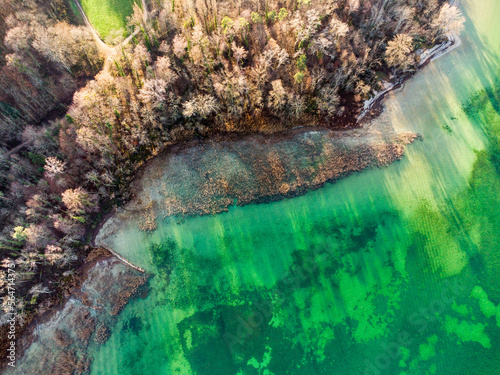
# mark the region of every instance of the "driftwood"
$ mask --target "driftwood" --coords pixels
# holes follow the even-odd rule
[[[123,263],[128,266],[142,273],[145,273],[145,270],[133,264],[129,261],[124,258],[119,254],[107,246],[105,245],[97,245],[108,251],[117,258]]]

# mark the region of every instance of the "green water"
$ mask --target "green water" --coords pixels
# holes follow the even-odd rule
[[[115,250],[155,274],[148,297],[132,301],[121,314],[109,340],[93,354],[92,374],[500,374],[500,79],[499,75],[500,41],[500,3],[495,0],[463,2],[462,7],[468,18],[462,46],[425,68],[399,92],[392,94],[379,121],[386,121],[398,131],[418,131],[425,139],[408,147],[403,160],[383,169],[367,171],[297,198],[272,203],[231,208],[228,213],[186,219],[166,218],[153,233],[147,234],[125,225],[112,244]]]

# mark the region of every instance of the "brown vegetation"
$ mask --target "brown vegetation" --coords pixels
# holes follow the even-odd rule
[[[172,215],[184,216],[214,214],[227,210],[233,204],[244,205],[255,202],[266,202],[286,197],[296,196],[367,168],[387,166],[402,157],[406,146],[419,137],[414,133],[388,133],[381,137],[378,128],[372,132],[362,129],[348,135],[325,129],[295,131],[293,135],[258,135],[237,139],[233,137],[220,137],[209,142],[190,142],[174,151],[164,153],[153,160],[141,171],[140,176],[132,184],[130,189],[134,194],[134,198],[114,215],[103,227],[96,241],[107,244],[107,236],[112,237],[116,228],[114,223],[134,222],[142,231],[152,230],[148,224]]]

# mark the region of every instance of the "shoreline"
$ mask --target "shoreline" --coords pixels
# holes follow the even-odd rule
[[[88,369],[90,364],[86,356],[79,357],[89,346],[101,344],[106,341],[109,334],[108,326],[124,307],[134,298],[144,298],[144,290],[147,286],[149,275],[132,268],[107,249],[96,247],[89,254],[83,264],[79,266],[65,290],[61,300],[56,303],[52,299],[47,299],[43,311],[39,309],[16,340],[16,368],[9,368],[6,363],[1,363],[0,370],[7,374],[28,373],[32,372],[23,372],[23,366],[30,368],[32,361],[37,361],[42,357],[44,366],[48,366],[60,373],[70,373],[83,367]],[[53,340],[53,344],[47,345],[47,340]],[[77,336],[71,334],[75,331]]]
[[[96,258],[89,260],[88,259],[94,249],[87,254],[86,258],[76,269],[67,285],[64,285],[60,292],[62,294],[55,296],[50,296],[40,303],[27,324],[21,327],[22,329],[16,339],[16,362],[22,359],[26,351],[36,339],[38,335],[39,326],[47,323],[54,319],[57,313],[61,311],[71,298],[76,296],[74,291],[81,288],[87,279],[88,275],[88,271],[100,261],[113,258],[113,254],[109,252],[107,253],[100,253]],[[4,370],[8,369],[7,360],[0,362],[0,370]]]
[[[227,211],[232,206],[266,203],[299,196],[320,188],[328,183],[334,183],[357,172],[387,166],[402,158],[407,145],[420,138],[418,134],[411,132],[390,132],[386,123],[359,129],[353,129],[341,132],[328,129],[296,128],[292,134],[286,133],[270,136],[254,135],[234,140],[235,135],[204,141],[191,141],[164,151],[142,168],[130,186],[132,200],[109,216],[95,237],[94,244],[114,248],[112,237],[121,225],[128,222],[146,232],[156,229],[158,220],[168,217],[184,218],[211,215]]]
[[[337,132],[348,131],[362,128],[364,124],[374,121],[381,114],[387,94],[399,89],[416,74],[421,71],[432,62],[448,54],[462,44],[460,37],[455,34],[450,34],[447,41],[433,47],[419,64],[417,70],[411,74],[401,78],[379,93],[365,102],[365,106],[356,119],[355,123],[350,129],[332,128],[320,124],[308,126],[298,126],[289,130],[282,130],[269,134],[261,132],[251,133],[240,133],[230,132],[221,134],[217,133],[208,138],[186,140],[166,146],[150,159],[144,162],[135,173],[131,186],[137,183],[143,176],[149,164],[156,158],[179,153],[190,148],[199,146],[207,143],[224,141],[266,137],[263,141],[270,144],[289,139],[303,132],[327,130]],[[250,204],[263,204],[304,195],[307,191],[319,189],[328,183],[332,183],[348,177],[354,173],[363,171],[362,170],[352,171],[338,178],[333,178],[319,184],[297,189],[286,193],[260,197],[250,202],[242,203],[238,201],[232,205],[243,206]],[[98,225],[92,232],[90,244],[97,247],[104,247],[125,264],[141,272],[146,271],[127,260],[106,245],[96,243],[96,240],[107,221],[114,218],[118,209],[115,207],[101,219]],[[202,216],[209,213],[190,212],[181,217]],[[459,6],[460,0],[450,0],[450,4]],[[136,194],[132,193],[131,197],[123,208],[134,199]],[[421,136],[417,135],[415,139],[419,140]],[[217,214],[228,210],[227,209],[217,212]]]
[[[387,94],[398,89],[402,86],[416,74],[419,72],[432,62],[448,54],[448,53],[461,46],[462,42],[459,36],[455,34],[450,34],[447,41],[433,47],[432,49],[424,51],[421,56],[426,52],[430,52],[424,57],[423,61],[419,62],[417,70],[411,74],[401,78],[395,82],[389,83],[389,87],[378,93],[374,96],[364,102],[364,106],[360,114],[356,119],[356,123],[360,125],[367,121],[374,119],[380,114],[380,106],[383,106],[383,101]],[[367,115],[371,115],[372,110],[376,110],[375,115],[366,117]],[[459,3],[459,1],[450,0],[450,4]]]

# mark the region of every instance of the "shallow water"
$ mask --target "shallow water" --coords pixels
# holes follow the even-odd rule
[[[500,84],[499,80],[500,36],[500,2],[493,0],[463,2],[462,7],[468,18],[462,46],[428,66],[386,101],[387,111],[376,121],[385,121],[397,131],[417,131],[424,139],[407,147],[404,159],[388,167],[367,171],[299,197],[266,204],[231,207],[229,212],[212,216],[164,219],[151,235],[129,230],[120,232],[112,248],[154,274],[149,297],[131,302],[121,314],[107,343],[93,353],[92,374],[493,374],[500,374],[500,149]]]

